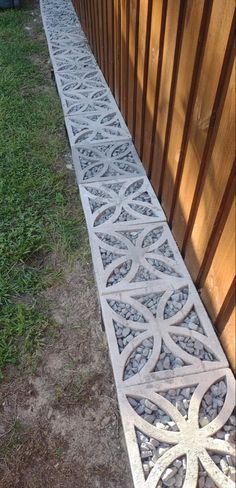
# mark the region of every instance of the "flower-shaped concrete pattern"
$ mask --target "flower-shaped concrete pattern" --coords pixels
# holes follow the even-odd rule
[[[72,9],[66,9],[59,5],[57,9],[56,6],[51,6],[47,8],[43,8],[42,12],[43,16],[44,23],[48,32],[51,32],[55,30],[60,30],[66,32],[67,29],[72,26],[78,26],[78,20],[74,10]],[[57,20],[55,23],[55,16]]]
[[[56,29],[52,32],[48,34],[49,46],[50,47],[52,43],[56,43],[60,44],[61,43],[65,46],[69,46],[74,42],[87,42],[86,38],[83,32],[79,27],[77,24],[75,27],[68,27],[67,31],[66,32],[59,30],[61,29]]]
[[[74,147],[72,153],[74,163],[78,181],[80,183],[87,182],[85,183],[101,180],[110,180],[116,177],[134,177],[138,175],[144,175],[144,168],[140,161],[133,145],[131,142],[126,142],[122,143],[117,143],[101,144],[93,147],[87,146]]]
[[[98,286],[101,293],[138,288],[143,288],[143,286],[161,280],[171,283],[173,282],[173,277],[181,278],[186,277],[190,278],[167,224],[163,223],[161,224],[148,224],[136,226],[129,230],[125,225],[119,224],[113,224],[109,226],[104,226],[102,231],[98,232],[94,231],[91,241],[92,251]]]
[[[63,92],[62,103],[63,109],[65,116],[70,115],[87,115],[91,113],[103,113],[111,111],[116,110],[116,106],[113,98],[109,89],[102,87],[104,88],[96,88],[83,90],[79,90]]]
[[[214,372],[197,374],[167,382],[158,382],[137,387],[131,387],[118,392],[118,396],[127,445],[131,462],[135,488],[160,488],[168,486],[188,488],[234,488],[235,472],[234,462],[235,450],[235,431],[236,417],[232,414],[235,400],[235,384],[233,376],[229,369],[223,369]]]
[[[118,110],[112,110],[109,112],[94,114],[88,114],[81,116],[67,116],[65,119],[68,135],[71,146],[81,144],[96,144],[101,142],[120,141],[129,140],[131,137],[125,124],[123,119]],[[74,65],[74,69],[77,70],[77,65]],[[61,69],[64,70],[65,66]]]
[[[81,49],[77,51],[72,49],[59,50],[61,51],[57,54],[53,54],[52,61],[55,71],[65,71],[67,66],[68,73],[76,64],[77,70],[80,69],[82,70],[94,68],[96,64],[95,60],[91,52],[86,49]]]
[[[146,177],[141,177],[137,178],[132,178],[125,180],[115,181],[94,183],[82,185],[80,187],[81,198],[88,224],[91,228],[100,228],[103,224],[118,223],[124,223],[131,224],[156,222],[165,220],[165,216],[155,195]]]
[[[172,277],[171,283],[163,280],[145,288],[127,291],[114,292],[101,297],[102,310],[104,323],[106,329],[115,378],[118,387],[149,382],[153,380],[168,378],[226,367],[228,364],[210,321],[199,297],[191,281],[185,278]]]
[[[45,20],[47,25],[53,23],[53,27],[59,27],[62,23],[67,22],[67,26],[70,27],[72,23],[76,22],[76,24],[79,24],[78,18],[72,5],[71,2],[62,2],[58,0],[54,1],[50,0],[50,2],[47,0],[41,0],[41,6],[42,10],[46,15]]]
[[[78,70],[77,74],[68,72],[60,73],[56,72],[55,75],[58,91],[61,97],[61,98],[68,95],[69,96],[76,94],[79,90],[83,90],[99,88],[107,88],[107,86],[100,70],[96,68],[92,68],[91,70],[83,72]]]
[[[61,75],[68,74],[73,74],[77,76],[79,75],[77,74],[86,71],[91,71],[92,69],[96,69],[96,66],[92,57],[88,54],[89,55],[84,55],[80,57],[77,61],[72,61],[71,59],[59,60],[55,63],[53,62],[55,72],[57,72]]]
[[[86,50],[90,53],[91,53],[88,43],[85,37],[81,34],[76,37],[70,36],[69,35],[66,39],[63,35],[64,38],[58,40],[54,40],[50,42],[49,47],[52,55],[56,55],[63,54],[65,50],[66,52],[69,50],[75,54],[79,52],[78,51],[82,49],[83,51]]]

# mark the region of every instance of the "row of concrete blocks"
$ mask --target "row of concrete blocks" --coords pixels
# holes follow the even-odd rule
[[[77,179],[88,228],[95,273],[117,391],[119,404],[135,488],[185,487],[233,488],[235,479],[234,455],[235,417],[233,413],[235,384],[224,353],[166,222],[164,213],[148,180],[131,140],[129,132],[110,91],[90,49],[71,2],[66,0],[41,0],[41,10],[58,92],[60,96]]]

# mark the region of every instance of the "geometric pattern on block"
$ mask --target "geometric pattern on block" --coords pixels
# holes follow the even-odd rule
[[[81,49],[77,52],[70,49],[66,50],[65,48],[64,52],[53,56],[52,61],[55,71],[64,71],[66,66],[68,65],[68,71],[70,71],[70,65],[76,65],[77,69],[81,69],[83,70],[95,67],[95,60],[91,52],[86,49]]]
[[[76,27],[72,28],[73,29],[69,28],[64,32],[63,32],[59,29],[55,30],[51,33],[48,35],[49,41],[49,48],[52,49],[53,45],[58,44],[58,45],[63,44],[61,45],[66,46],[75,45],[72,43],[76,42],[83,44],[86,46],[88,42],[82,30],[80,30],[77,25]]]
[[[78,20],[77,20],[75,12],[71,9],[64,9],[64,11],[62,11],[63,7],[59,7],[58,7],[57,11],[53,6],[51,13],[49,9],[45,9],[43,13],[43,18],[47,32],[51,32],[60,30],[62,32],[66,32],[69,27],[77,27],[78,30]],[[60,12],[59,13],[59,8],[60,8]],[[56,17],[56,22],[55,20]]]
[[[65,119],[69,139],[71,146],[82,144],[96,144],[102,142],[129,140],[131,137],[122,117],[117,109],[109,112],[94,114],[88,114],[81,116],[67,116]]]
[[[66,60],[60,59],[62,60],[58,60],[57,64],[54,63],[52,57],[52,63],[54,67],[54,71],[57,72],[62,75],[71,73],[77,76],[79,76],[80,71],[81,72],[95,70],[96,66],[93,59],[90,55],[85,55],[81,56],[78,62],[75,62],[70,59]]]
[[[117,391],[121,414],[131,465],[135,488],[159,488],[168,486],[188,488],[204,487],[223,488],[235,488],[235,432],[236,416],[233,412],[235,401],[235,383],[233,375],[229,369],[222,369],[217,371],[198,374],[176,379],[175,381],[156,382],[146,385],[136,386]]]
[[[63,110],[65,116],[70,115],[87,115],[91,113],[103,113],[117,109],[113,98],[110,91],[105,87],[101,88],[96,88],[84,90],[71,90],[63,93],[62,102]]]
[[[94,231],[90,234],[92,253],[98,288],[101,293],[111,293],[114,291],[138,288],[142,288],[147,285],[153,284],[161,280],[171,284],[174,278],[190,278],[185,265],[180,254],[167,224],[165,223],[157,223],[153,224],[136,225],[128,229],[126,225],[118,224],[103,226],[102,230]]]
[[[87,50],[87,52],[91,54],[91,50],[85,37],[81,35],[76,37],[74,36],[67,36],[69,37],[63,39],[59,38],[58,40],[54,40],[50,43],[50,47],[49,47],[51,55],[53,56],[57,56],[62,54],[67,51],[70,50],[75,54],[80,50]]]
[[[55,1],[41,0],[41,7],[44,17],[44,21],[47,29],[51,29],[49,28],[52,27],[56,29],[62,28],[62,26],[67,25],[67,29],[68,28],[74,25],[78,25],[79,23],[78,18],[72,5],[71,2],[63,2],[56,0]]]
[[[150,285],[142,289],[116,292],[101,296],[102,313],[110,350],[110,354],[117,387],[140,384],[154,380],[167,379],[199,372],[200,371],[208,371],[228,366],[227,360],[209,319],[196,290],[189,279],[172,277],[171,282],[162,280],[154,285]]]
[[[66,60],[75,61],[79,58],[78,54],[83,55],[87,55],[93,58],[93,56],[88,44],[84,41],[76,41],[66,44],[62,45],[64,44],[57,42],[52,42],[50,46],[50,52],[52,59],[53,63],[54,62],[58,60]]]
[[[82,72],[78,70],[78,74],[68,72],[62,73],[55,72],[55,77],[58,91],[61,98],[75,92],[82,90],[98,88],[107,88],[106,84],[101,71],[94,67],[93,69]]]
[[[166,220],[165,216],[150,184],[147,177],[137,177],[124,180],[111,180],[108,182],[97,182],[89,184],[80,185],[80,195],[89,228],[100,229],[105,224],[122,223],[129,226],[140,223],[142,224]]]
[[[132,142],[121,142],[111,143],[97,145],[92,147],[88,145],[84,146],[73,147],[72,151],[72,155],[78,182],[79,183],[87,183],[102,180],[110,180],[114,178],[125,177],[134,177],[140,175],[145,175],[144,169],[142,163],[141,163]]]

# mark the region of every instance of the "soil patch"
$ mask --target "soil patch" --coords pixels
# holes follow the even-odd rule
[[[0,384],[0,488],[131,488],[132,484],[117,403],[115,389],[105,336],[101,328],[100,312],[97,299],[97,292],[94,282],[91,260],[86,254],[69,264],[54,251],[45,258],[45,266],[49,264],[61,273],[60,283],[52,286],[37,297],[41,305],[47,312],[49,323],[54,324],[46,340],[37,366],[29,374],[14,366],[8,366],[4,381]],[[56,171],[67,171],[71,208],[76,214],[79,203],[74,174],[68,166],[69,156],[64,154],[56,165]],[[32,11],[32,21],[26,25],[26,35],[38,36],[42,40],[41,21],[38,4],[36,2]],[[45,91],[50,80],[50,63],[45,64]],[[34,61],[38,64],[44,63],[44,54],[36,55]],[[33,298],[23,295],[17,299],[27,303]]]

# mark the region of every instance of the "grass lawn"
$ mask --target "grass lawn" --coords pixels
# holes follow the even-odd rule
[[[34,360],[34,355],[47,336],[50,326],[47,314],[47,309],[39,293],[58,279],[63,267],[52,265],[51,256],[57,255],[57,259],[64,262],[87,253],[87,245],[83,215],[79,203],[76,212],[71,203],[78,194],[71,194],[66,167],[61,167],[61,157],[69,151],[63,130],[63,117],[59,99],[49,76],[47,47],[39,26],[35,25],[34,36],[27,27],[30,17],[30,12],[26,7],[19,11],[10,10],[0,11],[0,203],[0,374],[3,375],[4,367],[10,363],[23,365]]]

